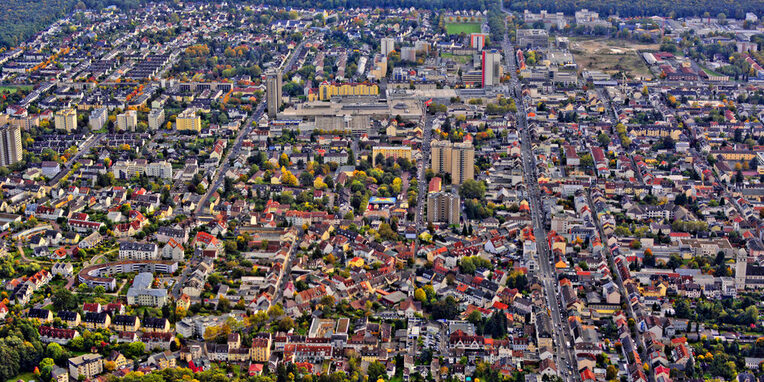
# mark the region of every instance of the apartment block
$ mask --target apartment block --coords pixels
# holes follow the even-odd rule
[[[135,131],[137,124],[137,111],[133,110],[128,110],[123,113],[118,114],[116,119],[117,125],[117,129],[121,131]]]
[[[187,130],[199,132],[201,131],[201,117],[196,113],[196,109],[190,108],[185,110],[178,115],[176,119],[176,126],[178,131],[183,131]]]
[[[22,158],[21,130],[18,126],[7,125],[0,129],[0,166],[9,166],[20,161]]]
[[[165,121],[165,113],[164,109],[160,108],[155,108],[150,111],[148,115],[148,125],[151,130],[156,130],[160,129]]]
[[[435,193],[429,193],[427,196],[427,218],[428,222],[432,222],[454,224],[459,224],[460,220],[460,198],[458,194],[450,192],[439,192]]]
[[[58,111],[55,115],[55,128],[59,130],[64,130],[68,132],[76,130],[77,126],[77,113],[75,109],[65,109]]]
[[[451,174],[452,184],[462,184],[465,180],[474,179],[474,147],[470,142],[456,143],[452,143],[448,141],[434,141],[431,146],[431,167],[434,173],[446,173]]]

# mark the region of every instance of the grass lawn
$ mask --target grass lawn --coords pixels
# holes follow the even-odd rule
[[[455,55],[451,53],[441,53],[441,57],[445,59],[451,59],[456,62],[459,63],[464,64],[468,63],[471,59],[471,57],[466,55]]]
[[[31,86],[0,86],[0,92],[5,92],[14,93],[20,89],[28,91],[34,88]]]
[[[481,33],[481,23],[446,23],[445,27],[448,34],[459,34],[463,33],[467,34],[474,33]]]
[[[19,380],[28,381],[36,380],[36,378],[32,372],[26,372],[28,373],[23,373],[18,375],[15,377],[8,380],[7,382],[15,382]]]
[[[726,75],[717,72],[711,69],[707,68],[702,68],[704,72],[711,76],[724,76]]]

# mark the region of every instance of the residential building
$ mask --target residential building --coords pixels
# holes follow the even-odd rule
[[[452,143],[448,141],[434,141],[431,146],[431,166],[434,173],[446,173],[451,174],[452,184],[461,184],[468,179],[474,179],[474,147],[470,142],[456,143]]]
[[[159,253],[157,245],[153,243],[120,242],[119,255],[118,254],[119,259],[130,260],[155,260],[159,259]]]
[[[427,218],[428,222],[433,222],[453,224],[459,224],[460,220],[460,198],[457,193],[442,191],[443,192],[429,193],[427,196]]]
[[[89,125],[92,130],[98,130],[102,128],[107,123],[108,119],[108,109],[104,107],[100,107],[92,110],[89,117]]]
[[[381,154],[385,159],[392,158],[396,160],[399,158],[404,158],[410,161],[412,158],[412,151],[411,147],[403,146],[375,146],[372,150],[372,162],[375,167],[377,163],[377,157]]]
[[[117,115],[116,121],[117,125],[117,130],[122,131],[134,131],[137,126],[137,110],[129,110]]]
[[[159,317],[148,317],[143,320],[142,327],[144,332],[151,333],[168,333],[170,330],[170,325],[169,321],[165,318]]]
[[[56,366],[55,365],[51,371],[51,381],[56,382],[68,382],[69,380],[69,374],[67,370],[63,368]]]
[[[111,319],[109,315],[105,312],[99,312],[101,313],[93,312],[86,312],[81,322],[87,329],[106,329],[110,327],[111,323]]]
[[[272,341],[271,334],[267,332],[267,334],[253,338],[252,341],[252,346],[250,350],[250,355],[251,361],[256,362],[268,362],[270,358],[271,352],[271,347]]]
[[[172,165],[166,161],[157,162],[149,163],[146,168],[146,176],[151,177],[165,179],[172,179],[173,173]]]
[[[192,131],[201,132],[201,117],[197,113],[196,108],[188,108],[179,114],[176,118],[176,127],[178,131]]]
[[[69,376],[75,380],[79,380],[79,376],[83,376],[85,380],[92,378],[103,372],[103,357],[99,354],[86,354],[79,356],[68,359],[69,371]]]
[[[23,156],[21,138],[21,130],[18,126],[6,125],[0,129],[0,166],[9,166],[22,160]]]
[[[266,86],[267,108],[267,113],[270,118],[275,118],[278,113],[281,106],[282,98],[282,75],[280,71],[276,70],[271,70],[266,73]]]
[[[311,93],[308,97],[309,101],[321,100],[322,101],[331,99],[335,96],[349,96],[372,95],[379,95],[379,88],[377,84],[353,83],[345,83],[337,84],[324,81],[318,86],[317,93]]]
[[[77,113],[75,109],[65,109],[58,111],[55,115],[55,128],[59,130],[64,130],[68,132],[73,131],[77,129]]]
[[[53,315],[51,311],[46,309],[34,308],[30,308],[26,316],[31,319],[36,319],[43,323],[50,323],[53,319]]]
[[[123,331],[132,332],[137,331],[140,327],[140,320],[137,316],[131,315],[116,315],[112,323],[112,330],[119,331]]]
[[[395,49],[395,40],[392,38],[387,37],[381,39],[381,54],[385,55],[386,56]]]
[[[167,289],[157,289],[151,288],[154,278],[153,274],[148,272],[142,272],[135,276],[133,283],[127,293],[127,303],[130,305],[135,305],[161,307],[165,305],[167,301]]]
[[[483,33],[471,33],[470,36],[470,47],[474,48],[479,51],[481,51],[485,45],[487,35]]]
[[[501,54],[496,50],[482,51],[482,87],[497,85],[500,83],[500,79],[503,72],[503,68],[501,64]]]
[[[157,130],[161,128],[165,120],[165,112],[163,108],[155,108],[150,111],[148,115],[148,125],[151,130]]]

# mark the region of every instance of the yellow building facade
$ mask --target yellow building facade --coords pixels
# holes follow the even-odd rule
[[[181,113],[177,116],[176,121],[177,130],[180,131],[189,130],[199,132],[201,131],[201,117],[197,115],[196,110],[194,109],[187,109]]]
[[[403,146],[378,146],[372,148],[372,156],[373,166],[376,166],[376,159],[379,154],[382,154],[385,159],[392,157],[392,158],[396,159],[401,158],[405,158],[410,161],[412,158],[412,151],[411,147]]]
[[[319,85],[317,94],[313,93],[309,94],[308,100],[311,101],[321,100],[319,101],[329,100],[335,96],[351,96],[374,95],[379,95],[379,87],[375,84],[352,84],[348,83],[342,84],[333,84],[326,82],[324,82]]]

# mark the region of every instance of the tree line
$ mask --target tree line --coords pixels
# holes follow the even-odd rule
[[[535,12],[546,10],[550,12],[561,12],[571,15],[583,8],[598,12],[602,17],[610,15],[618,15],[622,17],[660,16],[690,17],[695,16],[702,17],[709,15],[715,17],[721,13],[737,19],[743,19],[746,12],[753,12],[757,14],[764,12],[764,0],[741,1],[725,0],[720,1],[704,0],[640,0],[634,1],[606,0],[602,1],[596,0],[506,0],[505,4],[509,9],[520,12],[526,9]]]
[[[10,48],[16,46],[32,37],[37,33],[48,27],[54,21],[78,9],[92,9],[99,10],[110,5],[114,5],[122,9],[129,9],[139,5],[139,0],[39,0],[35,1],[21,0],[5,0],[3,4],[3,11],[0,15],[0,47]]]
[[[421,9],[437,10],[441,9],[460,10],[478,10],[482,11],[487,9],[496,1],[484,0],[479,0],[467,2],[456,0],[258,0],[256,3],[280,7],[311,8],[333,9],[342,8],[406,8],[413,7]]]

